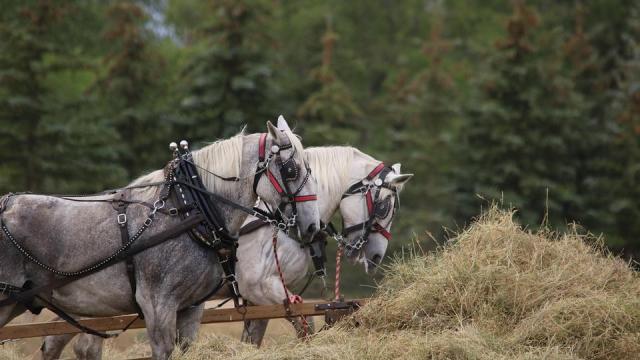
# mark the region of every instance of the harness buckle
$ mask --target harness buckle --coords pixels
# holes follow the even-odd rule
[[[286,225],[288,228],[292,228],[296,226],[297,216],[298,215],[294,213],[291,218],[289,218]]]
[[[240,296],[238,285],[238,283],[236,279],[234,274],[233,274],[226,276],[227,281],[229,281],[235,296],[238,297]],[[230,281],[228,280],[231,279]]]
[[[340,234],[336,233],[336,234],[332,236],[335,241],[340,245],[346,245],[345,242],[344,237]]]
[[[144,225],[148,227],[149,226],[151,225],[153,221],[152,217],[148,217],[144,222]]]
[[[22,289],[16,286],[11,285],[11,284],[0,282],[0,294],[2,295],[14,293],[18,293],[18,292],[22,291]]]
[[[218,233],[222,229],[218,229],[218,231],[212,231],[212,235],[214,239],[214,244],[219,244],[221,242],[221,238]]]
[[[169,215],[174,216],[178,215],[178,209],[176,208],[172,208],[170,209],[169,210]]]
[[[117,215],[117,223],[122,226],[124,226],[127,222],[127,217],[125,213],[122,213]]]
[[[165,201],[161,199],[159,199],[154,202],[153,206],[156,211],[160,209],[164,208],[165,204]]]

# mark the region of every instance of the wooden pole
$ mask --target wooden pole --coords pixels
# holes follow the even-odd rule
[[[284,318],[292,316],[310,316],[325,315],[326,311],[331,311],[335,308],[346,307],[345,303],[308,302],[310,303],[290,304],[291,313],[287,312],[283,305],[274,305],[252,306],[224,309],[205,309],[202,319],[202,324],[234,322],[250,320]],[[0,340],[18,339],[45,336],[80,333],[82,331],[63,321],[53,321],[27,324],[6,326],[0,329]],[[84,319],[79,322],[86,326],[99,331],[109,331],[122,330],[130,323],[129,329],[137,329],[146,327],[143,319],[137,319],[137,315],[124,315],[115,317]],[[356,304],[360,305],[365,302],[361,300],[354,300]]]

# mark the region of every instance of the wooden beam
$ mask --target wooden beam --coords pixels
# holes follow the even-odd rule
[[[214,323],[234,322],[248,320],[284,318],[289,316],[285,309],[284,305],[265,305],[261,306],[252,306],[224,309],[213,309],[205,310],[201,321],[203,324]],[[295,304],[291,305],[291,313],[294,316],[302,315],[307,316],[324,315],[324,311],[316,310],[315,305],[320,303],[311,303]]]
[[[18,339],[54,335],[80,333],[80,330],[63,321],[52,321],[50,322],[45,322],[6,326],[0,329],[0,340],[13,339]],[[125,315],[113,317],[86,319],[78,321],[84,325],[97,331],[107,331],[124,329],[127,324],[134,322],[129,328],[134,329],[146,327],[143,320],[137,319],[137,315]]]
[[[311,316],[324,315],[326,311],[335,308],[335,303],[317,302],[310,302],[291,305],[291,313],[287,313],[283,305],[249,306],[245,308],[205,309],[202,319],[202,324],[233,322],[248,320],[284,318],[291,316]],[[55,335],[79,333],[82,331],[63,321],[53,321],[27,324],[6,326],[0,329],[0,340],[17,339]],[[129,329],[137,329],[146,327],[143,319],[137,319],[137,315],[124,315],[114,317],[86,319],[79,321],[85,326],[100,331],[108,331],[121,330],[131,323]],[[354,300],[358,304],[364,304],[363,300]]]

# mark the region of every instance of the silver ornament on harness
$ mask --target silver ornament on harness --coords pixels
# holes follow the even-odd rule
[[[188,145],[189,145],[187,141],[186,140],[182,140],[181,142],[180,140],[180,147],[184,150],[188,150]]]
[[[169,149],[172,151],[176,151],[178,148],[178,146],[176,142],[171,142],[169,145]]]

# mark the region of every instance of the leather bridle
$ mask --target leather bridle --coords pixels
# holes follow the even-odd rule
[[[391,210],[390,206],[391,196],[395,197],[393,215],[399,206],[399,201],[397,189],[386,182],[385,180],[388,174],[393,170],[380,163],[362,180],[354,184],[343,194],[342,199],[350,196],[361,195],[365,196],[368,215],[367,219],[360,223],[343,229],[342,233],[339,237],[344,242],[348,235],[358,231],[362,232],[360,236],[354,241],[350,243],[345,243],[346,252],[347,256],[353,256],[355,252],[360,251],[369,240],[370,233],[379,233],[389,241],[392,239],[392,234],[387,230],[386,226],[381,225],[378,221],[386,218]],[[382,188],[386,188],[392,191],[393,195],[381,200],[380,195]],[[328,231],[335,232],[335,229]]]
[[[305,176],[295,191],[290,191],[290,184],[298,179],[300,174],[300,169],[294,159],[296,150],[291,143],[282,145],[273,144],[267,153],[267,133],[260,134],[259,145],[259,160],[255,174],[253,187],[255,193],[260,180],[265,175],[274,188],[283,199],[278,206],[275,212],[268,209],[276,219],[278,228],[284,231],[296,226],[297,214],[297,209],[296,204],[299,203],[317,200],[317,195],[313,194],[305,195],[300,195],[300,193],[309,180],[311,175],[311,169],[305,160],[304,164],[306,172]],[[279,166],[279,170],[282,183],[280,183],[270,170],[269,165],[274,158]],[[293,149],[293,153],[288,159],[282,160],[281,151],[287,149]],[[291,205],[291,216],[287,219],[285,213],[287,205]]]
[[[324,278],[326,271],[325,266],[326,258],[326,237],[321,235],[323,232],[334,238],[337,242],[351,249],[350,255],[359,250],[368,242],[369,235],[373,232],[379,233],[389,241],[393,237],[386,227],[380,224],[377,220],[385,219],[391,210],[390,201],[391,196],[395,197],[394,207],[392,217],[399,206],[399,201],[397,189],[384,181],[389,172],[394,171],[380,163],[362,180],[352,185],[342,196],[343,200],[348,197],[362,194],[366,198],[368,214],[368,218],[361,223],[348,227],[340,234],[331,222],[325,224],[321,222],[321,231],[309,242],[305,243],[301,242],[301,247],[309,247],[310,254],[315,269],[304,287],[305,290],[315,275]],[[259,218],[243,226],[240,231],[241,236],[273,223]],[[351,245],[344,242],[348,234],[362,229],[362,235]],[[382,186],[390,190],[394,193],[383,200],[379,199]]]

